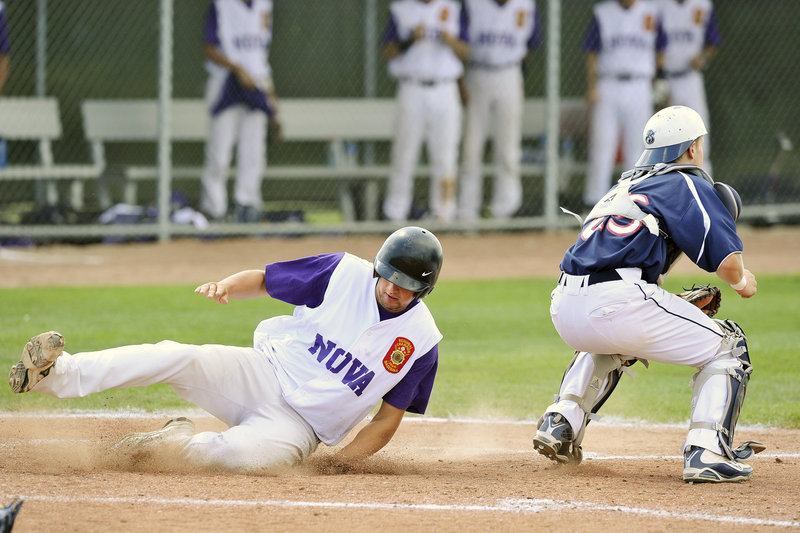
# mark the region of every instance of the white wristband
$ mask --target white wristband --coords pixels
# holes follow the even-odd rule
[[[746,276],[743,275],[742,279],[738,282],[734,284],[730,284],[731,288],[738,292],[739,291],[743,290],[746,286],[747,285],[747,281]]]

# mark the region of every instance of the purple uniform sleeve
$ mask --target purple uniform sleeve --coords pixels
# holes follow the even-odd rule
[[[657,28],[656,41],[655,45],[656,51],[660,52],[664,50],[668,44],[668,40],[667,35],[660,20],[657,23]]]
[[[438,366],[438,345],[416,360],[410,370],[403,379],[384,396],[383,400],[396,408],[413,413],[424,414],[428,404]]]
[[[5,10],[0,7],[0,54],[8,54],[11,48],[7,23],[5,17]]]
[[[465,42],[469,43],[469,14],[467,10],[462,6],[460,12],[460,20],[459,39]]]
[[[217,21],[217,12],[215,4],[212,2],[207,9],[204,30],[204,43],[213,45],[219,47],[221,43],[218,36]]]
[[[589,52],[599,53],[601,49],[601,41],[599,23],[595,15],[592,19],[584,35],[583,46],[584,51]]]
[[[539,12],[537,9],[534,14],[534,19],[533,30],[527,42],[527,47],[530,49],[534,49],[539,47],[541,43],[542,37]]]
[[[397,26],[394,16],[390,14],[389,20],[388,20],[382,36],[381,43],[383,46],[392,42],[400,42],[400,38],[398,33]]]
[[[721,44],[722,40],[721,34],[718,25],[714,9],[712,9],[710,13],[705,35],[705,39],[704,44],[707,46],[717,46]]]
[[[323,254],[299,259],[269,264],[265,267],[265,284],[268,294],[274,298],[296,306],[303,305],[312,308],[316,307],[322,302],[332,274],[344,255],[343,253],[334,253],[330,254]]]

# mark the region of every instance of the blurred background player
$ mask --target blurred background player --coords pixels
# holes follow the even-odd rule
[[[470,52],[466,77],[467,98],[465,130],[462,149],[462,163],[459,196],[459,217],[465,221],[477,220],[480,216],[483,193],[483,155],[487,138],[492,132],[495,169],[493,193],[490,208],[491,217],[504,218],[513,216],[522,205],[522,189],[519,172],[521,153],[521,127],[524,97],[524,83],[521,66],[531,49],[539,45],[541,32],[534,0],[465,0],[464,5],[468,15]]]
[[[10,42],[8,28],[5,13],[5,8],[4,3],[0,0],[0,97],[2,97],[3,89],[7,80],[9,71],[9,62]]]
[[[209,75],[205,97],[211,117],[211,125],[205,153],[205,166],[202,178],[201,210],[211,219],[223,219],[228,211],[227,179],[234,143],[237,147],[237,169],[234,190],[234,213],[237,222],[254,222],[260,220],[262,205],[261,185],[264,166],[267,116],[273,121],[277,120],[277,96],[274,90],[268,58],[268,52],[272,37],[272,0],[213,0],[207,11],[204,30],[204,54]]]
[[[657,6],[650,0],[606,0],[594,5],[592,19],[585,35],[583,44],[586,55],[587,102],[590,109],[590,130],[588,152],[588,165],[583,200],[586,207],[591,207],[603,196],[610,186],[618,150],[621,145],[624,168],[633,168],[641,150],[641,131],[653,111],[652,96],[652,84],[657,70],[663,63],[663,51],[666,44],[666,37],[658,18]]]
[[[722,40],[714,10],[712,0],[658,0],[662,24],[667,37],[667,46],[664,52],[663,72],[668,86],[668,105],[685,105],[697,111],[710,129],[710,118],[704,82],[703,72],[715,55]],[[712,175],[711,163],[709,159],[710,148],[707,135],[704,147],[705,159],[704,169]]]
[[[384,215],[388,220],[401,221],[409,218],[413,197],[413,175],[419,160],[421,146],[424,139],[428,158],[432,168],[429,213],[434,218],[447,221],[456,217],[456,175],[461,126],[461,105],[457,80],[463,75],[463,62],[469,55],[466,15],[459,2],[452,0],[396,0],[390,4],[390,15],[382,40],[382,54],[388,61],[389,74],[398,81],[394,124],[395,132],[391,152],[391,172],[383,208]]]

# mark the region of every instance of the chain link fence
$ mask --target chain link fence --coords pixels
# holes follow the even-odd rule
[[[241,234],[382,231],[392,228],[376,211],[385,188],[391,138],[375,134],[362,139],[330,138],[290,138],[267,146],[267,178],[263,181],[264,217],[260,224],[224,222],[206,227],[191,216],[174,217],[181,207],[184,215],[198,209],[205,131],[195,131],[191,138],[166,140],[155,135],[102,141],[102,161],[87,131],[86,101],[148,101],[158,106],[159,95],[171,94],[172,101],[201,102],[205,85],[202,30],[208,2],[197,0],[139,0],[132,2],[97,0],[3,0],[10,41],[10,74],[0,99],[0,239],[5,244],[53,240],[87,241],[166,237],[184,234]],[[705,75],[710,112],[715,178],[736,187],[745,202],[744,220],[754,223],[792,222],[800,218],[800,159],[793,143],[800,140],[800,118],[794,86],[799,75],[791,51],[800,12],[798,1],[717,0],[715,7],[723,42]],[[309,99],[366,99],[392,102],[396,87],[378,50],[389,10],[389,0],[274,0],[273,31],[270,59],[277,93],[288,108]],[[572,223],[570,218],[554,214],[559,205],[577,205],[582,194],[587,152],[586,113],[562,128],[550,151],[544,132],[523,138],[523,162],[543,170],[524,176],[524,203],[516,217],[504,220],[482,219],[473,229],[551,228]],[[544,40],[524,64],[526,99],[582,103],[586,86],[582,43],[595,3],[588,0],[536,0]],[[422,171],[415,185],[415,203],[425,212],[428,181]],[[110,119],[120,131],[138,116],[119,115]],[[458,221],[447,224],[425,221],[433,230],[463,229]],[[131,172],[135,169],[153,169],[149,179]],[[157,108],[176,120],[177,107]],[[489,202],[491,175],[484,182],[485,202]],[[46,103],[50,106],[25,108],[32,102]],[[547,93],[552,86],[560,87],[557,95]],[[548,174],[556,185],[548,189]],[[558,77],[554,86],[547,74]]]

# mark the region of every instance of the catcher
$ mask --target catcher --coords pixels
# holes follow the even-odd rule
[[[642,131],[645,149],[635,168],[623,174],[618,183],[594,207],[583,222],[581,234],[560,263],[562,273],[552,294],[550,312],[555,329],[576,353],[566,370],[555,402],[546,408],[533,441],[536,451],[560,463],[580,463],[582,456],[581,444],[586,426],[615,388],[623,371],[637,360],[687,365],[698,369],[694,377],[689,431],[683,447],[684,460],[683,479],[688,482],[734,482],[750,479],[754,469],[744,461],[765,447],[752,441],[734,448],[734,432],[752,369],[746,335],[735,321],[713,319],[722,297],[719,288],[706,286],[687,290],[680,296],[660,288],[663,277],[683,252],[701,269],[714,273],[744,299],[757,294],[756,277],[744,267],[741,241],[734,223],[741,209],[741,200],[733,188],[716,182],[702,169],[705,126],[700,115],[688,107],[672,106],[655,113]]]

